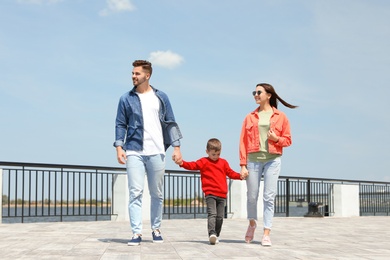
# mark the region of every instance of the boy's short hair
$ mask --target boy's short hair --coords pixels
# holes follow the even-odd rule
[[[134,66],[132,67],[140,67],[140,66],[145,70],[149,72],[150,76],[152,75],[152,65],[149,61],[143,60],[135,60],[132,65]]]
[[[220,141],[216,138],[212,138],[208,140],[206,149],[209,151],[212,150],[218,151],[217,152],[221,150],[221,146],[222,146]]]

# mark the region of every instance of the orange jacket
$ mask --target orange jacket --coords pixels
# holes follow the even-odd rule
[[[240,166],[247,165],[247,157],[249,153],[258,152],[260,151],[260,141],[258,125],[259,118],[258,113],[259,108],[258,108],[247,115],[244,120],[242,127],[240,138],[239,154],[240,162]],[[273,113],[270,119],[270,129],[272,129],[279,138],[278,142],[268,140],[269,153],[274,154],[279,154],[281,155],[283,151],[283,147],[289,147],[292,143],[290,129],[290,125],[287,116],[281,111],[273,107]]]

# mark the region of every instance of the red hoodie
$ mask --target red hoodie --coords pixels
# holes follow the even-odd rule
[[[228,163],[225,159],[220,158],[216,161],[213,161],[207,157],[205,157],[193,162],[189,162],[183,161],[183,164],[179,167],[182,167],[188,170],[199,170],[201,174],[202,189],[205,195],[212,195],[217,196],[222,198],[226,198],[228,190],[226,177],[233,179],[240,179],[240,174],[231,169]]]

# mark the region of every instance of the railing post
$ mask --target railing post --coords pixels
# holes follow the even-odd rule
[[[61,195],[60,200],[60,220],[62,223],[63,219],[63,168],[61,168],[61,172],[60,177],[61,175],[60,186],[61,184],[60,189],[60,197]]]
[[[166,200],[164,197],[164,208],[168,208],[168,212],[167,213],[165,212],[168,216],[168,219],[170,219],[171,209],[171,193],[170,186],[171,188],[170,177],[170,173],[164,175],[164,196],[167,196],[168,198],[166,202]],[[166,195],[168,194],[168,196]],[[166,193],[167,191],[167,194]]]
[[[113,206],[113,213],[111,213],[115,216],[113,220],[120,221],[122,221],[129,220],[128,205],[128,201],[129,195],[127,185],[127,175],[125,174],[117,174],[113,175],[113,198],[112,202]]]
[[[99,220],[98,219],[98,171],[96,168],[95,173],[95,196],[96,200],[95,205],[95,221]]]
[[[237,218],[242,219],[246,218],[247,213],[246,212],[246,182],[244,181],[238,181],[235,180],[231,182],[230,191],[227,196],[234,198],[231,202],[231,207],[229,211],[231,212],[231,218]]]
[[[311,182],[309,178],[307,181],[307,202],[310,203],[311,201]]]
[[[290,213],[289,207],[290,197],[290,183],[289,179],[286,179],[286,194],[285,198],[286,212],[286,217],[289,217]]]
[[[24,181],[25,178],[24,177],[25,168],[23,165],[22,170],[23,168],[22,173],[22,183],[21,200],[21,222],[24,223],[24,192],[25,188]],[[16,208],[18,204],[16,202]],[[17,201],[17,197],[16,195],[16,199]]]
[[[346,185],[342,184],[334,184],[334,217],[351,217],[360,215],[359,208],[359,185],[353,184]]]
[[[309,207],[311,200],[311,182],[309,178],[307,181],[306,191],[307,189],[307,197],[308,209],[308,213],[310,209],[310,205]]]
[[[228,195],[232,197],[230,212],[231,218],[236,218],[247,219],[247,192],[246,181],[233,180],[231,185],[231,189]],[[264,182],[262,179],[260,186],[258,201],[257,205],[258,213],[258,217],[261,218],[263,217],[263,198]]]
[[[113,214],[117,216],[114,220],[118,221],[122,221],[129,220],[129,213],[128,209],[129,197],[127,174],[116,174],[113,178],[113,190],[114,198],[113,202],[114,206],[113,205],[114,210]],[[142,221],[150,220],[150,211],[151,199],[148,186],[147,181],[145,180],[142,203]]]

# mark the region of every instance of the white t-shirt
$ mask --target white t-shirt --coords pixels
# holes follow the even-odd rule
[[[150,155],[161,154],[165,154],[165,151],[163,141],[163,136],[161,124],[159,118],[159,113],[160,103],[158,98],[155,94],[153,90],[143,93],[137,93],[140,99],[142,111],[144,126],[144,130],[143,151],[126,151],[127,155],[131,154]]]

